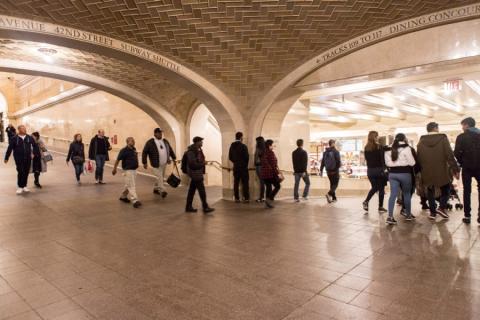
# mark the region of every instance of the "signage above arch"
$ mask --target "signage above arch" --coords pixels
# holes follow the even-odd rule
[[[62,37],[70,39],[107,47],[113,49],[136,56],[148,61],[169,69],[177,73],[182,74],[182,69],[180,65],[165,57],[155,52],[135,45],[102,35],[69,27],[26,19],[9,16],[0,15],[0,29],[31,32]]]
[[[317,56],[316,61],[316,66],[320,67],[340,57],[359,49],[380,41],[397,36],[402,34],[419,30],[434,26],[456,21],[480,17],[480,4],[474,4],[424,15],[406,20],[401,21],[385,27],[377,29],[352,39],[326,51]]]

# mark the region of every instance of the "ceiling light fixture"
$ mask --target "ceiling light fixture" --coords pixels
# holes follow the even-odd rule
[[[53,63],[54,61],[54,55],[58,53],[58,51],[54,49],[45,47],[41,47],[36,50],[40,53],[41,53],[42,58],[48,63]]]

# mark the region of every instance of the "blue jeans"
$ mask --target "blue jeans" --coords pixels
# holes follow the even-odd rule
[[[82,164],[74,164],[75,173],[77,181],[80,181],[80,177],[83,172],[84,166],[83,162]]]
[[[96,167],[95,176],[95,180],[102,181],[103,181],[104,166],[105,166],[106,159],[106,155],[96,155],[95,162],[96,160]]]
[[[299,188],[300,180],[303,179],[305,186],[303,193],[303,197],[305,198],[308,196],[310,185],[310,181],[308,173],[294,173],[295,180],[294,189],[294,199],[298,199],[299,197]]]
[[[403,201],[407,215],[411,215],[411,206],[412,176],[410,173],[389,173],[389,179],[391,190],[388,205],[388,211],[389,217],[393,217],[393,215],[396,199],[401,189],[403,196]]]

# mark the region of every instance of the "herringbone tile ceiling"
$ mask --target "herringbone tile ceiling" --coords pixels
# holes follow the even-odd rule
[[[58,51],[55,55],[55,65],[66,68],[71,70],[84,72],[88,74],[94,74],[136,90],[141,93],[155,100],[173,114],[181,121],[186,121],[188,111],[196,99],[185,89],[179,87],[163,78],[151,70],[136,65],[132,65],[120,60],[93,53],[89,53],[79,50],[62,48],[55,46],[47,46]],[[6,59],[10,59],[14,58],[22,61],[45,64],[42,55],[38,53],[38,46],[36,43],[27,41],[6,39],[0,39],[0,58]]]
[[[0,13],[22,17],[33,18],[89,30],[147,47],[190,67],[205,76],[225,90],[238,96],[254,96],[267,89],[302,62],[340,43],[370,30],[404,19],[448,8],[478,2],[473,0],[245,0],[0,0]]]

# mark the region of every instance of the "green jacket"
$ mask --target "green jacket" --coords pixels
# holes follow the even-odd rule
[[[460,170],[456,161],[447,136],[444,134],[436,133],[422,136],[417,147],[417,155],[421,168],[422,186],[427,187],[432,186],[441,187],[452,182],[452,174]]]

